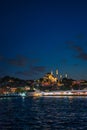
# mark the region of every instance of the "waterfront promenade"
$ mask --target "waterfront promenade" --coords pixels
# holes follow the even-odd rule
[[[87,91],[85,90],[74,90],[70,91],[60,91],[46,92],[42,92],[42,96],[87,96]]]
[[[47,92],[41,91],[35,91],[24,93],[14,94],[16,93],[12,94],[11,93],[9,94],[1,94],[0,97],[38,97],[45,96],[43,97],[48,96],[87,96],[87,90],[68,90],[66,91],[51,91]]]
[[[65,91],[52,91],[48,92],[38,91],[32,92],[28,92],[27,96],[36,96],[34,97],[43,96],[87,96],[87,91],[85,90],[75,90],[69,91],[71,90],[67,91],[69,90]]]

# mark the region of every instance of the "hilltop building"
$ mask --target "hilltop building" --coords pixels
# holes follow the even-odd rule
[[[53,82],[51,83],[57,82],[58,78],[57,80],[57,76],[56,78],[52,73],[47,73],[43,78],[44,81],[48,81]]]

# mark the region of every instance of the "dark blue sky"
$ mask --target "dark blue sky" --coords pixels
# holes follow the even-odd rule
[[[79,79],[87,79],[87,2],[83,0],[48,0],[16,0],[5,0],[7,1],[3,0],[0,3],[0,76],[8,75],[18,77],[25,79],[34,79],[38,78],[42,76],[46,73],[52,70],[55,72],[56,68],[57,69],[59,70],[59,74],[65,75],[67,73],[70,78]]]

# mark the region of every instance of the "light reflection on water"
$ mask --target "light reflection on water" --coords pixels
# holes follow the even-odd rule
[[[73,97],[75,96],[68,97],[64,96],[66,97],[50,97],[32,98],[15,98],[0,98],[0,130],[8,130],[6,129],[17,130],[87,130],[87,97]]]

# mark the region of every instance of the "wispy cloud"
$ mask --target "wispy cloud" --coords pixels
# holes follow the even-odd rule
[[[0,55],[0,61],[3,61],[4,60],[4,56]]]
[[[64,58],[63,60],[62,58],[60,62],[63,64],[65,64],[69,61],[68,60]]]
[[[74,46],[70,47],[78,53],[80,53],[84,51],[82,47],[77,45],[72,45]]]
[[[0,67],[0,77],[3,77],[1,76],[6,75],[7,71],[3,66],[1,69]]]
[[[25,67],[28,61],[26,57],[21,56],[11,59],[9,59],[8,62],[11,66],[12,65],[20,67]]]
[[[32,77],[32,78],[39,75],[44,73],[46,71],[46,67],[45,66],[41,66],[38,64],[42,62],[41,61],[38,57],[35,57],[31,56],[33,57],[28,56],[28,57],[22,55],[18,55],[12,58],[10,58],[4,57],[0,55],[0,61],[4,63],[5,67],[7,65],[10,71],[10,68],[11,68],[12,71],[12,67],[14,72],[14,67],[16,67],[17,71],[18,72],[15,72],[16,75],[26,77]],[[0,71],[0,75],[3,75],[5,72],[1,70]],[[19,69],[21,69],[22,67],[23,71]],[[9,66],[10,64],[10,67]]]
[[[26,76],[31,77],[33,77],[45,72],[46,68],[45,66],[34,66],[32,67],[28,70],[27,70],[16,72],[17,75],[23,76],[28,77]]]
[[[82,60],[87,61],[87,54],[84,49],[83,46],[80,45],[73,41],[69,41],[65,42],[66,46],[67,44],[70,50],[71,49],[73,52],[74,50],[74,57],[75,57]],[[78,38],[80,40],[81,40],[85,37],[84,36],[83,34],[80,34],[75,37]]]
[[[17,75],[26,76],[32,76],[34,74],[29,72],[31,71],[26,71],[28,70],[24,71],[20,71],[16,72]]]
[[[78,67],[79,65],[80,64],[77,63],[73,64],[73,66]]]
[[[42,66],[33,66],[32,68],[31,66],[31,71],[40,72],[40,73],[45,71],[46,67]]]
[[[85,35],[83,34],[79,34],[74,37],[80,40],[84,39]]]
[[[87,53],[83,52],[81,53],[79,53],[76,57],[83,60],[87,61]]]
[[[11,65],[19,67],[26,67],[26,65],[31,66],[35,64],[40,62],[40,59],[38,58],[32,58],[28,57],[28,58],[22,55],[18,55],[14,58],[10,59],[11,58],[5,60],[7,61],[4,61]]]
[[[65,44],[71,45],[75,44],[75,41],[66,41]]]
[[[87,61],[87,54],[81,46],[74,45],[73,47],[72,47],[75,52],[77,53],[75,57],[82,60]]]
[[[33,65],[34,64],[39,63],[41,60],[38,58],[29,58],[29,59],[28,63]]]

